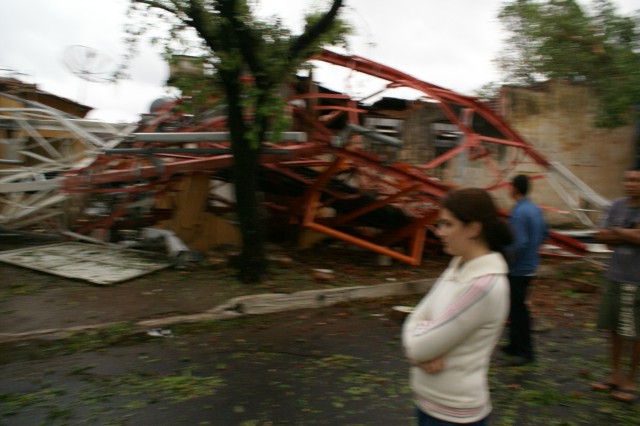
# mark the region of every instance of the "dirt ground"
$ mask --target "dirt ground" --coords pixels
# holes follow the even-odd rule
[[[422,295],[344,304],[322,309],[294,311],[229,320],[175,325],[165,330],[134,334],[120,323],[99,332],[78,334],[64,340],[10,342],[0,349],[0,425],[238,425],[245,426],[288,425],[413,425],[413,410],[407,380],[407,366],[400,350],[400,320],[393,315],[392,305],[414,305]],[[115,321],[128,321],[201,311],[240,295],[405,281],[437,276],[447,262],[445,257],[430,257],[420,268],[403,265],[379,266],[372,254],[333,246],[305,252],[281,250],[276,253],[292,261],[274,267],[269,281],[251,287],[233,280],[233,271],[215,261],[214,257],[183,270],[169,269],[113,286],[98,287],[0,263],[0,274],[8,278],[0,282],[0,305],[2,332]],[[606,339],[595,329],[594,320],[600,292],[600,272],[583,262],[545,259],[541,275],[531,290],[531,306],[535,321],[538,362],[527,367],[505,367],[497,356],[492,362],[491,383],[494,406],[493,425],[638,425],[640,404],[619,403],[606,394],[590,391],[588,384],[607,373]],[[334,279],[327,281],[313,280],[313,269],[333,269]]]
[[[337,244],[311,250],[299,251],[273,246],[269,252],[273,258],[268,279],[259,284],[251,285],[239,283],[235,278],[235,270],[228,267],[226,262],[230,249],[209,254],[201,261],[188,263],[185,269],[168,268],[128,281],[108,286],[93,285],[84,281],[67,279],[0,262],[0,275],[9,278],[0,282],[0,313],[4,313],[0,333],[22,333],[42,329],[53,329],[121,321],[134,321],[197,313],[217,306],[235,297],[254,294],[283,293],[406,281],[435,277],[442,269],[447,259],[441,257],[426,259],[420,267],[412,267],[396,262],[388,266],[379,266],[376,255]],[[15,249],[38,243],[26,241],[0,241],[0,250]],[[329,279],[317,276],[316,269],[329,269],[334,272]]]

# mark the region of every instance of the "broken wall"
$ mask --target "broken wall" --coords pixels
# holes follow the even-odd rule
[[[447,121],[443,112],[438,108],[426,104],[421,107],[413,110],[406,118],[404,126],[403,139],[403,146],[398,158],[400,161],[410,164],[426,164],[438,155],[434,136],[433,127],[434,123]]]
[[[406,114],[402,137],[402,147],[397,157],[399,161],[418,166],[427,164],[443,155],[460,144],[462,140],[462,133],[457,126],[451,123],[439,106],[429,103],[422,103],[417,107],[411,110]],[[497,177],[488,171],[485,161],[471,161],[468,157],[468,153],[464,151],[449,160],[426,171],[429,176],[455,186],[467,186],[488,187],[495,184]],[[493,153],[490,157],[497,162],[504,162],[506,158],[502,153],[501,147],[497,145],[491,145]]]
[[[530,88],[503,87],[499,104],[499,115],[547,160],[559,163],[604,198],[613,199],[622,195],[622,178],[625,170],[632,165],[635,153],[634,142],[634,125],[613,129],[597,128],[593,125],[597,106],[594,95],[588,86],[560,81],[550,81]],[[397,155],[397,160],[415,165],[424,165],[461,143],[460,133],[446,118],[439,108],[426,103],[408,108],[403,112],[402,147]],[[471,160],[470,154],[466,151],[427,171],[430,176],[452,185],[490,187],[500,182],[503,177],[491,171],[485,160]],[[565,195],[559,195],[546,178],[533,181],[532,199],[546,207],[547,219],[554,225],[580,223],[571,212],[570,206],[563,198],[582,199],[578,191],[570,189]],[[546,176],[546,169],[524,154],[523,150],[499,144],[483,144],[491,152],[489,158],[502,173],[508,173],[508,177],[520,173]],[[508,190],[494,190],[494,196],[502,208],[509,209],[514,205]],[[581,210],[587,211],[593,222],[598,223],[601,208],[579,200]]]
[[[528,88],[504,87],[501,93],[500,112],[509,124],[529,143],[548,160],[561,163],[580,179],[605,198],[613,199],[622,195],[622,180],[624,172],[631,166],[635,155],[634,142],[634,126],[630,125],[614,129],[597,128],[593,125],[597,104],[592,91],[587,86],[561,81],[549,81],[539,86]],[[545,180],[534,181],[532,198],[540,204],[562,208],[564,202]],[[539,168],[531,159],[525,158],[514,171],[518,173],[533,174],[538,172]],[[573,216],[547,211],[549,222],[555,224],[573,221]],[[586,210],[593,207],[585,205]]]

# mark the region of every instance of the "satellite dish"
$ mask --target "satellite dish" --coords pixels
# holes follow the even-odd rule
[[[90,47],[79,45],[74,45],[67,48],[63,54],[63,62],[67,69],[86,82],[81,88],[79,98],[83,103],[86,92],[86,87],[88,82],[97,83],[106,83],[110,82],[111,66],[112,59],[99,51]]]
[[[63,55],[63,61],[68,70],[80,78],[84,80],[96,83],[104,83],[109,81],[111,58],[95,49],[86,46],[78,45],[74,45],[67,48]]]

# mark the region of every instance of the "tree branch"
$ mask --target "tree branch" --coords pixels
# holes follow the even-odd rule
[[[211,14],[204,8],[201,0],[189,0],[189,7],[183,12],[191,18],[191,25],[200,35],[205,41],[208,46],[215,52],[221,50],[221,45],[215,34],[208,30],[207,20],[212,18]]]
[[[268,77],[264,71],[264,67],[262,63],[258,58],[256,52],[259,48],[260,40],[255,34],[238,16],[236,10],[237,4],[236,0],[219,0],[220,7],[219,10],[222,16],[229,21],[231,29],[239,42],[238,47],[250,70],[256,79],[256,83],[261,86],[271,84],[267,81]]]
[[[137,3],[146,5],[152,8],[163,10],[172,14],[178,16],[179,12],[179,9],[172,9],[169,5],[153,0],[132,0],[133,3]],[[170,4],[176,6],[173,2]]]
[[[184,24],[194,29],[207,43],[214,52],[217,47],[215,35],[209,33],[206,25],[206,21],[209,16],[208,12],[203,8],[201,0],[190,0],[188,7],[184,7],[175,0],[171,0],[167,3],[156,0],[130,0],[134,3],[142,4],[154,9],[162,10],[171,14]]]
[[[319,20],[298,37],[292,45],[289,50],[288,58],[289,62],[293,62],[297,60],[302,53],[321,35],[331,26],[343,4],[343,0],[334,0],[330,10]]]

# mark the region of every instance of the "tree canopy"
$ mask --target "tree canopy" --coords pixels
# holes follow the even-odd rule
[[[331,0],[329,9],[324,12],[316,11],[305,16],[306,24],[302,33],[295,34],[276,16],[257,18],[253,12],[258,0],[130,0],[130,22],[127,28],[129,51],[124,63],[128,64],[130,58],[137,54],[137,47],[143,35],[147,35],[154,44],[160,44],[164,50],[165,59],[172,64],[177,56],[188,55],[192,61],[198,61],[205,71],[203,76],[191,76],[175,84],[186,96],[193,96],[192,89],[206,86],[213,91],[223,92],[225,79],[231,74],[239,73],[254,80],[254,86],[242,86],[246,100],[255,101],[258,93],[270,92],[280,84],[295,78],[295,69],[325,45],[346,45],[351,28],[337,16],[343,0]]]
[[[496,60],[508,83],[527,85],[547,79],[562,79],[589,84],[594,90],[599,102],[595,125],[602,127],[615,128],[630,122],[640,101],[640,16],[620,16],[610,0],[594,0],[587,9],[574,0],[515,0],[504,4],[498,16],[509,34],[505,48]]]
[[[326,10],[309,14],[306,18],[306,24],[301,34],[293,34],[278,18],[258,19],[252,12],[256,2],[249,0],[131,0],[132,25],[129,29],[131,54],[135,54],[135,46],[143,33],[156,32],[159,22],[165,22],[167,31],[165,36],[159,36],[157,40],[163,42],[168,60],[190,48],[193,56],[199,57],[208,72],[193,81],[190,90],[204,92],[211,90],[224,100],[231,150],[234,159],[233,172],[235,187],[236,210],[242,241],[242,251],[235,263],[239,278],[244,282],[260,282],[266,271],[263,229],[259,206],[259,153],[267,132],[273,129],[283,111],[284,101],[278,92],[282,85],[293,79],[299,66],[324,45],[344,43],[350,27],[337,17],[343,4],[342,0],[329,0]]]

